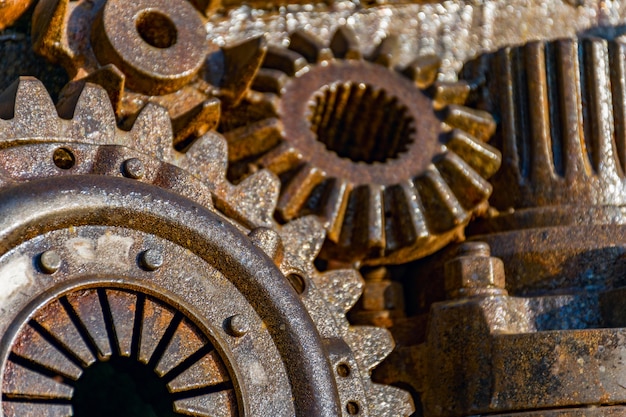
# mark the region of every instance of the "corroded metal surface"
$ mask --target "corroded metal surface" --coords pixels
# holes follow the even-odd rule
[[[240,106],[224,112],[220,126],[229,144],[230,175],[235,179],[245,175],[247,170],[265,167],[280,176],[283,182],[278,207],[278,216],[285,221],[310,213],[316,214],[326,222],[329,233],[323,256],[343,260],[365,260],[370,263],[403,262],[432,253],[452,240],[461,238],[463,229],[472,216],[485,210],[491,187],[486,181],[500,166],[500,154],[486,143],[496,126],[489,114],[463,106],[471,87],[466,83],[436,83],[439,60],[432,56],[419,59],[397,70],[398,38],[390,37],[380,42],[371,55],[365,57],[351,28],[339,27],[327,46],[308,33],[300,31],[291,35],[289,48],[270,47],[252,85],[252,90]]]
[[[240,93],[250,81],[254,69],[260,62],[265,52],[264,39],[253,39],[247,42],[257,47],[253,53],[244,57],[236,47],[221,50],[206,39],[204,25],[205,19],[200,6],[186,0],[134,2],[130,5],[122,1],[73,2],[67,1],[45,0],[38,3],[33,16],[33,37],[35,50],[53,62],[61,64],[67,71],[72,82],[66,88],[68,95],[88,81],[104,86],[113,102],[117,118],[130,126],[138,113],[148,102],[155,102],[167,108],[174,128],[175,143],[180,149],[188,146],[190,142],[216,126],[220,116],[220,101],[215,96],[222,96],[223,100],[237,101]]]
[[[99,383],[90,370],[126,368],[136,375],[150,374],[165,406],[185,415],[408,415],[412,408],[405,392],[371,383],[370,372],[390,351],[389,327],[399,346],[374,372],[373,380],[410,389],[419,416],[509,415],[528,416],[623,416],[623,372],[625,240],[623,188],[626,155],[624,137],[624,3],[604,0],[391,2],[384,4],[350,1],[303,3],[176,1],[41,1],[35,14],[35,49],[69,71],[71,83],[61,91],[57,117],[46,92],[24,80],[0,96],[0,210],[5,210],[2,245],[3,305],[21,304],[19,309],[2,315],[3,415],[63,415],[84,413],[85,381]],[[55,95],[64,82],[24,53],[25,68],[17,69],[13,45],[5,63],[12,74],[42,71]],[[6,32],[5,44],[29,43],[29,38]],[[363,264],[364,283],[345,262]],[[355,304],[349,316],[354,324],[374,324],[377,328],[350,327],[344,315]],[[447,245],[467,237],[468,243]]]
[[[134,375],[149,371],[169,396],[162,401],[182,415],[409,415],[411,398],[396,388],[372,383],[368,374],[394,346],[387,331],[378,328],[349,326],[344,314],[361,294],[361,280],[355,270],[316,271],[312,263],[325,237],[322,227],[311,217],[268,229],[257,225],[267,216],[246,216],[247,204],[230,208],[219,166],[209,170],[193,158],[193,148],[183,155],[172,149],[172,134],[166,110],[152,104],[142,111],[129,133],[117,129],[106,91],[87,83],[75,101],[71,118],[60,119],[42,85],[34,79],[22,79],[2,95],[2,183],[0,205],[2,224],[2,334],[3,416],[66,415],[70,406],[76,410],[103,401],[88,397],[85,380],[106,385],[107,378],[96,378],[90,367],[105,363]],[[223,138],[208,133],[193,145],[212,149],[217,160],[225,161]],[[213,199],[234,215],[247,220],[247,226],[213,207]],[[266,185],[276,198],[277,179],[273,178]],[[124,145],[141,143],[144,153]],[[240,195],[246,184],[235,187]]]

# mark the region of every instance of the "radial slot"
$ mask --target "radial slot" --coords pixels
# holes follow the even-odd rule
[[[32,411],[22,414],[15,414],[20,410],[37,410],[43,404],[68,416],[68,406],[75,417],[95,417],[117,415],[151,415],[167,417],[183,415],[212,416],[201,410],[189,415],[189,408],[180,405],[200,402],[204,410],[221,410],[219,415],[232,416],[238,414],[232,380],[222,359],[202,332],[180,312],[161,301],[139,292],[123,289],[82,290],[61,297],[62,301],[53,300],[36,312],[32,320],[20,330],[4,371],[2,393],[5,417],[35,416]],[[85,353],[85,344],[97,351],[89,329],[95,327],[84,322],[92,317],[84,315],[88,311],[102,319],[98,329],[100,336],[110,347],[111,353],[105,357],[98,355],[100,360],[86,363],[80,359]],[[63,333],[64,328],[53,324],[58,316],[69,316],[63,321],[73,325],[80,336],[68,339]],[[144,351],[150,352],[148,360],[141,360]]]
[[[310,122],[311,128],[317,139],[325,145],[327,149],[355,162],[375,163],[397,158],[412,143],[416,124],[409,114],[407,107],[399,103],[397,99],[388,96],[384,90],[363,84],[344,83],[337,85],[327,86],[317,93],[312,100]]]

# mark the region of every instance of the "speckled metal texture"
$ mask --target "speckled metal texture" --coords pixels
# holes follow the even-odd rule
[[[412,407],[408,394],[396,388],[371,383],[369,372],[393,349],[389,333],[381,328],[349,326],[345,314],[361,293],[361,281],[355,270],[317,271],[312,263],[324,239],[324,229],[311,217],[277,227],[262,227],[264,205],[229,205],[228,191],[248,200],[245,183],[235,187],[224,181],[225,145],[219,135],[207,134],[193,145],[212,149],[217,165],[209,168],[194,159],[194,148],[183,154],[173,150],[171,125],[165,110],[153,104],[144,109],[129,132],[118,130],[105,90],[87,83],[69,109],[66,100],[58,113],[72,112],[72,117],[60,118],[42,84],[26,77],[1,94],[0,129],[2,137],[1,178],[2,244],[1,248],[2,354],[2,416],[67,415],[81,387],[81,376],[95,363],[126,360],[134,355],[136,362],[154,368],[172,393],[171,406],[179,413],[197,415],[410,415]],[[187,374],[209,345],[215,349],[217,379],[209,379],[210,373]],[[262,173],[253,182],[267,185],[266,192],[277,198],[277,179]],[[148,307],[164,311],[152,331]],[[46,319],[56,307],[59,320]],[[65,323],[64,331],[45,327]],[[65,339],[78,332],[78,340]]]
[[[471,88],[467,83],[436,82],[439,60],[431,56],[418,59],[403,67],[397,67],[399,41],[390,36],[379,43],[372,54],[365,57],[352,29],[341,25],[327,46],[307,32],[299,31],[291,34],[289,48],[270,47],[245,99],[239,105],[224,110],[220,126],[229,144],[229,175],[236,180],[263,166],[280,176],[282,185],[276,216],[285,221],[307,214],[317,214],[326,224],[328,237],[322,256],[326,258],[373,263],[400,263],[430,254],[453,240],[462,238],[462,231],[473,215],[484,212],[491,188],[486,180],[499,168],[500,156],[487,142],[496,127],[490,114],[463,106]]]

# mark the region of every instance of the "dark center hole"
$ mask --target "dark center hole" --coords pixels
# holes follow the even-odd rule
[[[350,159],[355,162],[375,163],[397,158],[412,143],[415,130],[414,121],[407,108],[394,97],[389,96],[384,90],[363,84],[347,82],[327,86],[319,91],[313,99],[310,118],[311,130],[316,134],[317,140],[325,144],[326,148],[342,157]]]
[[[175,44],[177,39],[177,28],[169,17],[157,11],[147,11],[140,14],[136,21],[136,27],[139,34],[144,41],[157,48],[168,48]]]
[[[121,357],[115,357],[106,362],[98,362],[87,368],[76,382],[72,401],[72,405],[75,417],[108,417],[112,416],[135,417],[174,417],[178,415],[173,412],[173,401],[167,389],[166,384],[155,372],[145,365],[132,359]]]

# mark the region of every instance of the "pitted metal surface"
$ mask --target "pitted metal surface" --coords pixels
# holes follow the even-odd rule
[[[239,106],[224,111],[220,128],[229,143],[229,176],[238,178],[263,166],[281,177],[282,186],[277,215],[285,221],[310,213],[318,215],[325,223],[329,233],[323,256],[346,261],[361,260],[371,263],[398,263],[430,254],[460,236],[472,216],[485,210],[491,187],[486,181],[500,166],[500,154],[486,143],[496,127],[489,114],[463,106],[471,87],[466,83],[436,83],[439,60],[431,56],[415,60],[408,66],[396,69],[398,39],[390,36],[378,44],[371,56],[363,56],[354,32],[347,27],[339,27],[327,46],[308,33],[300,31],[291,35],[289,48],[270,47],[252,85],[252,90]]]
[[[317,271],[312,263],[324,239],[323,229],[312,217],[271,229],[253,226],[264,216],[249,216],[247,227],[213,208],[225,183],[218,171],[198,171],[191,162],[193,153],[178,154],[173,150],[171,129],[166,111],[153,105],[143,110],[129,133],[118,129],[105,91],[88,83],[80,93],[70,119],[60,119],[42,84],[33,79],[21,79],[2,98],[13,101],[11,120],[0,120],[2,135],[2,266],[5,278],[2,295],[3,414],[7,416],[64,415],[99,403],[88,395],[87,383],[108,384],[90,367],[121,367],[133,377],[143,372],[156,373],[154,384],[169,392],[165,405],[181,415],[409,415],[412,406],[409,396],[396,388],[371,383],[369,373],[392,349],[393,343],[384,329],[349,326],[344,312],[356,302],[362,288],[355,270]],[[216,150],[224,149],[219,137],[210,133],[197,142]],[[245,218],[246,206],[231,208],[224,203],[224,210]],[[144,153],[123,145],[141,142]],[[65,318],[48,319],[52,309]],[[158,317],[147,313],[152,308],[160,311]],[[49,326],[64,324],[60,331]],[[246,184],[233,188],[240,192]]]
[[[34,20],[35,49],[70,73],[67,87],[59,69],[31,56],[24,16],[0,35],[4,60],[3,87],[17,74],[38,73],[55,98],[57,109],[39,83],[24,79],[0,95],[0,213],[0,343],[3,416],[93,415],[94,403],[104,415],[124,415],[128,397],[167,415],[409,415],[413,410],[406,388],[415,401],[415,416],[515,415],[520,416],[615,416],[624,414],[623,377],[624,206],[622,195],[625,153],[622,32],[626,14],[623,2],[605,0],[384,2],[329,1],[324,3],[201,1],[39,1]],[[0,3],[0,24],[12,24],[26,4]],[[127,380],[146,376],[153,391],[125,389]],[[464,112],[457,127],[446,118],[452,110]],[[387,360],[378,365],[394,346],[387,331],[388,327],[399,345]],[[352,267],[363,267],[364,283]]]

